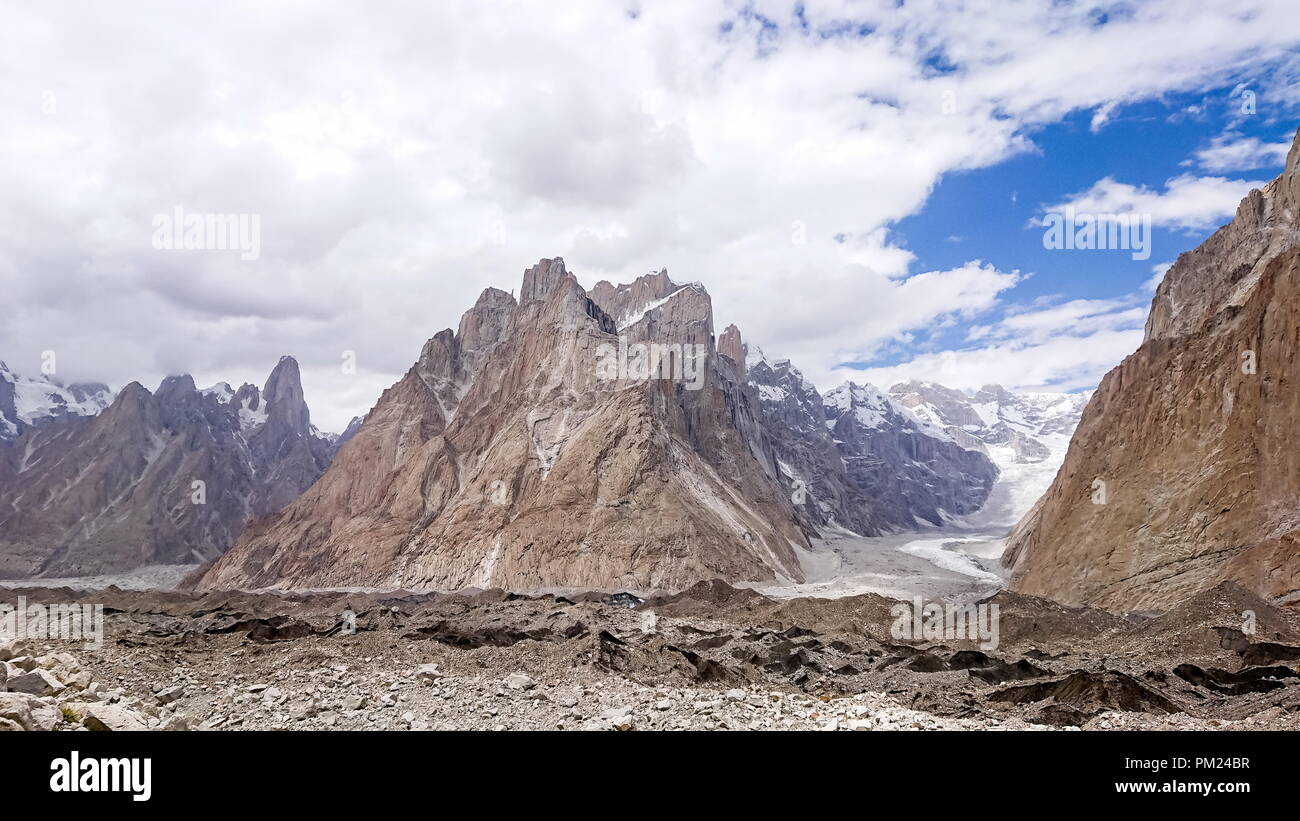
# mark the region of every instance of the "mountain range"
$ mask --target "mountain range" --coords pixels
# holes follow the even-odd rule
[[[200,588],[375,586],[420,588],[683,587],[705,578],[802,581],[800,556],[817,536],[848,531],[871,535],[974,512],[989,494],[997,470],[985,454],[962,447],[872,387],[847,386],[824,397],[787,362],[770,362],[746,345],[734,325],[715,336],[710,295],[699,283],[677,284],[663,270],[620,286],[602,281],[587,292],[559,259],[544,259],[524,274],[519,298],[488,288],[458,325],[430,338],[410,372],[384,394],[321,480],[277,516],[258,522],[197,582]]]
[[[81,413],[109,400],[104,386],[73,406],[55,384],[17,378],[18,396],[38,396],[38,389],[66,401],[42,404],[18,403],[21,433],[0,451],[0,578],[92,575],[158,564],[188,564],[212,560],[229,547],[251,519],[278,511],[311,485],[330,462],[336,444],[312,429],[296,360],[285,356],[274,368],[262,389],[246,384],[234,392],[224,384],[200,391],[189,376],[169,377],[152,393],[138,383],[127,384],[96,416]],[[61,413],[33,414],[32,407],[57,407]]]
[[[0,445],[0,528],[0,577],[93,575],[157,564],[212,564],[196,582],[200,587],[591,587],[674,588],[707,578],[799,582],[810,539],[841,535],[872,536],[959,521],[984,509],[1000,475],[1015,481],[1017,466],[1057,462],[1083,398],[1067,394],[1022,395],[990,385],[972,396],[931,383],[904,383],[888,391],[849,382],[823,395],[786,359],[770,359],[733,325],[715,337],[711,298],[700,283],[677,284],[663,270],[620,285],[602,281],[586,292],[558,257],[525,271],[519,298],[489,287],[458,324],[429,338],[409,372],[338,437],[312,427],[296,361],[284,356],[263,385],[197,387],[189,376],[168,377],[153,393],[132,382],[114,396],[104,385],[73,385],[0,372],[14,401],[0,406],[13,434]]]

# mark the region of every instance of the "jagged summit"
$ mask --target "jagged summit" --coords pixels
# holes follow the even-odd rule
[[[1197,248],[1182,254],[1168,270],[1156,290],[1146,324],[1144,341],[1185,336],[1203,331],[1219,321],[1225,313],[1240,310],[1257,286],[1267,263],[1300,244],[1300,130],[1296,131],[1283,174],[1260,189],[1253,190],[1242,200],[1232,221],[1222,227]]]
[[[386,392],[319,482],[265,527],[248,535],[201,580],[203,588],[351,584],[437,588],[502,585],[516,587],[573,586],[671,587],[703,578],[800,578],[794,547],[806,544],[753,419],[727,411],[739,401],[733,375],[716,369],[707,294],[652,305],[671,283],[666,274],[626,286],[598,287],[588,294],[558,259],[543,260],[525,271],[518,304],[495,291],[485,292],[454,332],[436,333],[406,376]],[[704,346],[699,380],[688,389],[681,379],[603,379],[599,366],[621,341]],[[622,304],[642,309],[640,318],[621,333],[613,318]]]

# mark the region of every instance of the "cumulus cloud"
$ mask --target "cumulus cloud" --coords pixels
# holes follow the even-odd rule
[[[986,384],[998,384],[1014,390],[1071,391],[1096,385],[1104,373],[1141,343],[1146,312],[1133,297],[1107,300],[1042,301],[1032,306],[1011,307],[996,324],[972,326],[964,348],[921,354],[893,366],[837,371],[840,378],[871,382],[885,387],[914,377],[972,391]]]
[[[1072,212],[1081,215],[1090,215],[1099,219],[1115,215],[1149,216],[1153,226],[1184,230],[1203,230],[1217,225],[1232,217],[1242,199],[1250,190],[1264,185],[1266,181],[1205,177],[1184,174],[1166,181],[1163,190],[1119,182],[1107,176],[1093,184],[1088,190],[1072,195],[1062,202],[1042,207],[1045,214]]]
[[[686,0],[649,3],[473,1],[310,4],[142,2],[126,7],[54,1],[7,9],[0,81],[0,289],[6,296],[0,355],[17,369],[35,370],[41,350],[57,350],[62,376],[154,385],[165,374],[187,369],[201,381],[261,381],[282,353],[298,356],[316,422],[336,431],[408,367],[426,338],[456,322],[484,286],[516,289],[521,271],[542,256],[562,255],[585,282],[625,279],[660,267],[711,288],[720,326],[735,321],[749,338],[819,374],[909,335],[998,308],[1018,279],[1016,259],[996,259],[942,271],[916,271],[912,252],[889,235],[890,225],[920,210],[945,173],[989,166],[1030,147],[1033,130],[1075,111],[1119,112],[1129,103],[1176,92],[1219,88],[1288,61],[1300,38],[1285,0],[1217,0],[1190,14],[1175,0],[1118,6],[1104,26],[1091,7],[1041,0],[1015,4]],[[262,255],[253,262],[223,251],[158,251],[150,243],[152,217],[180,205],[192,212],[258,214]],[[1198,224],[1222,205],[1179,206],[1172,193],[1218,203],[1238,181],[1207,178],[1182,191],[1115,190],[1169,210],[1171,224]],[[1032,350],[998,342],[986,356],[1018,365]],[[1116,344],[1072,352],[1075,359],[1122,355]],[[1046,341],[1040,353],[1066,368],[1070,352]],[[356,353],[355,377],[338,368],[344,351]]]
[[[984,385],[997,384],[1012,390],[1074,391],[1095,386],[1106,372],[1141,344],[1143,333],[1140,329],[1103,331],[1083,336],[1064,334],[1037,344],[1027,345],[1009,341],[975,348],[926,354],[894,366],[843,373],[844,378],[886,387],[913,378],[936,382],[960,389],[973,391]]]
[[[1194,161],[1200,168],[1213,173],[1248,170],[1281,166],[1284,162],[1291,144],[1290,140],[1267,143],[1256,137],[1246,137],[1239,134],[1229,133],[1215,136],[1209,146],[1196,152]]]

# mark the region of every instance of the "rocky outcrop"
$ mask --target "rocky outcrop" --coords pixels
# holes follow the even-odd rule
[[[823,398],[814,385],[787,360],[769,360],[757,346],[749,346],[745,355],[749,383],[756,396],[764,429],[770,436],[781,476],[790,489],[801,524],[810,532],[822,536],[829,536],[842,529],[863,535],[881,533],[885,521],[875,513],[873,502],[861,494],[850,480],[842,454],[829,429]]]
[[[591,289],[590,296],[615,322],[617,327],[625,327],[640,319],[648,309],[665,299],[681,287],[672,281],[665,270],[640,277],[631,283],[615,285],[602,280]]]
[[[747,367],[745,346],[738,328],[733,324],[728,326],[718,340],[718,350],[720,354],[728,358],[735,368],[737,378],[742,384],[748,381]]]
[[[708,294],[699,286],[676,287],[664,273],[627,286],[597,286],[589,296],[557,258],[542,261],[525,273],[520,302],[489,288],[453,331],[444,330],[429,340],[412,370],[385,393],[321,480],[275,518],[257,524],[198,581],[201,588],[372,586],[441,589],[477,586],[673,588],[716,576],[734,579],[803,578],[793,549],[807,545],[731,361],[716,356]]]
[[[199,392],[190,376],[167,377],[153,394],[137,383],[128,384],[104,411],[91,419],[54,421],[28,429],[8,448],[0,449],[0,571],[0,578],[95,575],[157,564],[192,564],[211,560],[229,547],[249,519],[277,511],[309,486],[329,464],[330,443],[313,434],[295,360],[285,356],[275,368],[262,391],[248,384],[233,393],[225,385]]]
[[[1300,369],[1295,356],[1300,333],[1300,138],[1281,177],[1245,198],[1233,221],[1192,252],[1181,255],[1156,292],[1143,345],[1104,378],[1087,407],[1056,481],[1011,537],[1003,561],[1013,568],[1012,585],[1018,590],[1063,601],[1130,610],[1163,609],[1228,579],[1258,594],[1289,600],[1300,598],[1300,458],[1295,433],[1300,415]]]

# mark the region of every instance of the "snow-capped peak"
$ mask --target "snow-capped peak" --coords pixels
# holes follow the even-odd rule
[[[217,400],[219,404],[229,404],[234,396],[234,391],[228,383],[224,382],[220,382],[201,390],[200,393],[207,396],[214,396]]]
[[[617,327],[620,332],[636,324],[647,314],[664,305],[683,292],[689,290],[701,291],[705,287],[696,281],[680,286],[666,296],[630,310],[617,320]]]
[[[95,383],[75,383],[67,386],[55,378],[43,375],[38,378],[28,377],[15,373],[4,363],[0,362],[0,426],[0,440],[9,441],[21,434],[23,430],[57,419],[95,416],[111,403],[115,394],[106,385]]]

